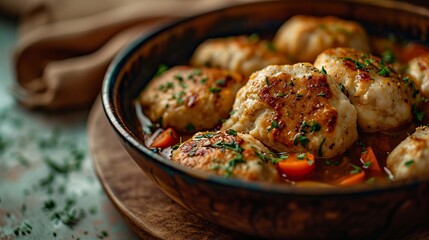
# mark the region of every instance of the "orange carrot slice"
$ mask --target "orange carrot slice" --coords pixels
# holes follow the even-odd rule
[[[155,148],[166,148],[178,143],[179,138],[177,133],[171,128],[168,128],[159,134],[154,140],[150,146],[150,147]]]
[[[363,182],[365,179],[365,173],[364,171],[360,171],[360,172],[353,174],[348,175],[344,178],[341,180],[339,184],[343,186],[349,186],[357,184]]]
[[[287,159],[282,160],[278,164],[279,171],[289,177],[301,177],[306,175],[313,171],[315,167],[314,155],[310,153],[303,153],[301,154],[289,154]]]

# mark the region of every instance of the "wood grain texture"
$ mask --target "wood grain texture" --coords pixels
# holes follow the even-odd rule
[[[236,233],[218,226],[200,218],[176,203],[158,189],[131,158],[116,137],[102,110],[101,103],[97,102],[91,112],[88,123],[89,144],[95,170],[106,193],[132,230],[136,232],[142,239],[175,239],[179,240],[196,239],[218,239],[222,240],[241,239],[251,239],[250,237]],[[429,223],[412,229],[399,229],[395,231],[387,232],[378,238],[379,240],[412,239],[429,239]]]
[[[222,228],[198,217],[174,202],[158,189],[131,158],[122,146],[112,129],[105,116],[100,103],[96,103],[90,115],[88,125],[89,143],[95,170],[107,194],[130,227],[143,239],[219,239],[223,240],[240,239],[249,238]]]

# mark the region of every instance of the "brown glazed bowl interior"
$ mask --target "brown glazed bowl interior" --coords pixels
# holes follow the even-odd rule
[[[376,236],[390,228],[401,227],[426,221],[429,215],[429,196],[428,179],[424,179],[363,188],[293,188],[284,185],[249,182],[211,175],[183,167],[154,153],[144,146],[140,124],[136,116],[134,101],[153,76],[161,63],[171,66],[187,63],[197,45],[208,38],[257,33],[261,35],[270,36],[289,18],[298,14],[320,16],[334,15],[341,18],[358,21],[365,27],[370,35],[384,37],[393,32],[398,38],[407,39],[428,45],[429,14],[427,10],[404,3],[380,1],[328,1],[310,0],[308,1],[273,1],[253,3],[230,7],[189,18],[163,28],[148,36],[143,36],[131,44],[115,58],[106,75],[102,92],[102,99],[105,112],[112,126],[125,148],[140,167],[161,190],[178,203],[198,215],[214,223],[251,236],[270,238],[298,238],[302,239],[325,238],[357,238],[362,239]]]

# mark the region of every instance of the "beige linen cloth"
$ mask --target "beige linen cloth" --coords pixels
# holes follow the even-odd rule
[[[56,110],[81,107],[90,105],[99,92],[106,69],[113,58],[127,43],[138,36],[149,32],[171,20],[238,3],[246,0],[102,0],[2,0],[0,4],[1,8],[20,16],[19,36],[14,53],[14,65],[16,73],[17,84],[12,88],[14,94],[20,103],[30,108],[39,108],[51,110]]]

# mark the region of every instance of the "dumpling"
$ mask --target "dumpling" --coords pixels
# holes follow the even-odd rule
[[[280,64],[284,64],[288,63],[284,56],[276,52],[271,43],[265,40],[261,40],[257,37],[237,36],[239,37],[233,37],[213,39],[207,40],[198,46],[191,59],[191,65],[199,67],[203,66],[223,68],[241,73],[248,77],[255,71],[259,70],[269,65]]]
[[[429,178],[429,127],[423,126],[416,129],[415,133],[409,136],[396,147],[389,155],[386,161],[387,166],[397,180],[414,178],[415,177],[420,177]]]
[[[352,47],[367,52],[370,50],[367,34],[362,26],[356,22],[343,20],[332,16],[322,18],[318,17],[297,15],[293,17],[281,26],[274,39],[274,44],[278,51],[283,53],[291,59],[297,62],[313,62],[317,56],[319,54],[326,49],[336,47]]]
[[[179,131],[186,132],[193,132],[205,129],[211,129],[221,124],[221,120],[228,117],[234,101],[236,93],[245,83],[244,77],[240,74],[226,70],[209,68],[196,68],[188,66],[176,66],[160,76],[153,79],[140,95],[140,102],[144,112],[153,122],[161,122],[161,128],[172,127]]]
[[[409,122],[412,120],[412,96],[410,86],[388,65],[383,64],[380,58],[351,48],[334,48],[326,50],[318,56],[314,64],[318,68],[322,68],[340,84],[352,103],[356,108],[358,116],[358,125],[363,131],[372,132],[397,127]]]
[[[356,111],[331,76],[322,73],[312,65],[308,63],[298,63],[300,64],[277,66],[278,65],[269,66],[251,75],[250,79],[245,86],[240,89],[237,95],[230,118],[223,124],[222,129],[233,129],[239,132],[248,133],[275,151],[295,153],[300,152],[311,152],[316,156],[331,157],[339,154],[346,150],[358,137],[356,122]]]
[[[413,79],[411,79],[414,83],[416,87],[424,97],[428,98],[429,96],[429,53],[427,53],[422,55],[411,60],[408,65],[407,74]]]
[[[274,156],[263,144],[251,136],[247,134],[238,133],[232,130],[224,130],[226,131],[206,132],[200,132],[196,134],[190,139],[181,144],[177,149],[172,151],[172,160],[184,166],[203,171],[213,173],[219,175],[253,181],[279,182],[280,177],[275,165],[271,163],[268,159]]]

